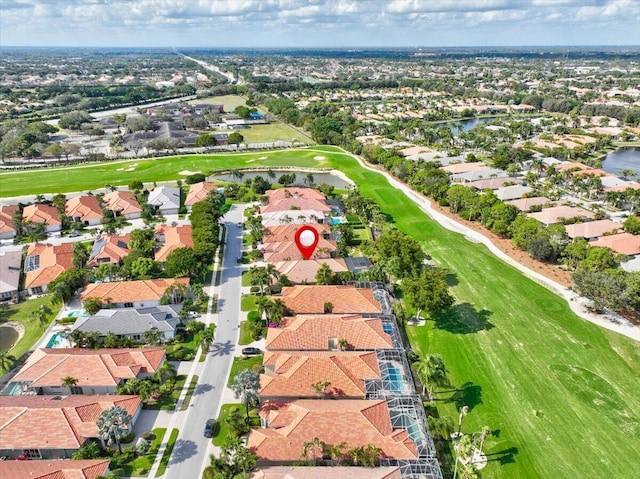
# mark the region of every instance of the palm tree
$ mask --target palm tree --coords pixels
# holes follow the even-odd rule
[[[158,383],[162,384],[168,381],[176,378],[177,372],[174,366],[170,362],[165,360],[157,370],[154,374],[154,378]]]
[[[122,406],[115,406],[102,412],[96,423],[98,427],[99,436],[110,445],[115,442],[117,444],[119,452],[122,452],[120,444],[120,440],[128,434],[130,427],[132,418]]]
[[[456,438],[460,440],[462,422],[463,418],[467,415],[469,411],[469,407],[465,405],[459,409],[458,429],[456,434]]]
[[[16,360],[15,356],[11,355],[6,351],[1,351],[0,354],[0,370],[7,372],[14,364]]]
[[[429,354],[414,364],[414,370],[418,376],[423,385],[423,394],[427,393],[430,400],[432,399],[434,386],[441,387],[446,387],[450,385],[444,361],[440,354]]]
[[[204,353],[208,352],[214,339],[214,329],[210,328],[205,328],[201,333],[201,342],[200,344],[202,349]]]
[[[478,449],[480,454],[484,453],[483,452],[483,449],[486,437],[490,436],[492,433],[489,427],[487,426],[483,426],[479,436],[480,441],[480,445]]]
[[[267,322],[269,319],[270,308],[273,303],[265,296],[259,296],[256,301],[256,308],[259,313],[261,318],[264,318]]]
[[[456,456],[454,471],[453,479],[456,479],[458,470],[458,464],[459,462],[463,465],[460,467],[464,468],[465,463],[461,461],[461,458],[467,458],[471,455],[472,451],[472,446],[471,441],[469,436],[464,436],[458,441],[454,444],[454,449]],[[467,462],[468,465],[471,462]],[[471,475],[466,477],[472,477]]]
[[[338,467],[342,462],[348,458],[348,444],[344,441],[340,443],[335,445],[329,445],[329,454],[333,462]]]
[[[240,399],[241,403],[245,405],[246,409],[246,421],[249,422],[249,409],[253,406],[258,403],[259,399],[258,392],[260,374],[254,371],[246,369],[237,373],[231,386],[236,398]]]
[[[68,376],[62,379],[62,387],[68,388],[70,389],[75,386],[77,385],[78,381],[79,380],[71,376]]]
[[[311,455],[311,460],[314,466],[316,465],[316,461],[318,457],[322,459],[324,451],[326,444],[316,436],[311,441],[303,442],[303,449],[301,454],[301,458],[308,461]]]
[[[331,384],[329,381],[318,381],[320,382],[312,383],[311,386],[319,397],[324,397],[324,395],[326,391]]]

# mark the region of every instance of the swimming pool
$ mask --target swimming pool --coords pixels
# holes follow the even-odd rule
[[[14,396],[21,395],[25,387],[29,383],[23,382],[10,382],[7,386],[2,392],[3,395]]]
[[[54,333],[53,335],[47,344],[46,348],[60,348],[64,347],[66,336],[64,333]]]
[[[422,436],[420,428],[416,419],[407,415],[403,415],[403,422],[406,424],[405,429],[410,438],[415,442],[418,442]]]
[[[391,390],[395,392],[400,392],[404,391],[405,387],[402,371],[398,367],[394,366],[389,366],[383,378],[384,380],[389,382],[391,386]]]
[[[382,326],[384,332],[388,334],[392,334],[393,330],[393,326],[392,325],[387,323],[383,323]]]
[[[339,217],[332,217],[331,220],[331,224],[335,225],[340,224],[343,222],[343,219]]]
[[[89,315],[83,310],[73,310],[68,313],[66,317],[68,318],[72,318],[85,317]]]

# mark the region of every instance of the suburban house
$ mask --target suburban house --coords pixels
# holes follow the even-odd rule
[[[466,184],[465,186],[475,189],[479,191],[483,191],[487,189],[492,190],[496,190],[505,186],[520,184],[522,183],[522,180],[509,177],[500,177],[496,178],[492,178],[474,181]]]
[[[182,308],[181,305],[165,305],[136,308],[102,309],[92,316],[78,318],[72,329],[87,333],[96,332],[101,338],[113,333],[117,337],[130,338],[136,341],[144,340],[144,333],[154,329],[160,334],[163,340],[168,340],[174,338],[176,329],[180,322],[179,313]]]
[[[94,459],[90,460],[67,460],[45,461],[0,461],[0,477],[5,479],[93,479],[107,475],[109,471],[110,459]]]
[[[533,218],[546,226],[561,223],[566,220],[577,218],[586,219],[594,219],[594,214],[589,211],[582,208],[562,205],[543,209],[541,211],[534,213],[528,213],[527,217]]]
[[[94,241],[87,265],[89,267],[96,267],[103,263],[120,264],[123,258],[129,255],[130,251],[128,245],[130,238],[129,234],[121,235],[102,235]]]
[[[138,396],[94,395],[96,396],[72,395],[67,397],[55,396],[0,396],[0,456],[15,458],[19,456],[35,459],[53,459],[70,458],[74,452],[90,439],[100,440],[96,423],[102,411],[118,406],[123,407],[132,418],[132,428],[141,413],[142,405]]]
[[[211,191],[217,191],[218,187],[214,183],[208,182],[201,182],[197,183],[191,184],[184,203],[185,207],[190,211],[192,207],[195,203],[199,202],[207,198]]]
[[[565,229],[569,237],[573,239],[580,237],[587,239],[589,241],[597,239],[599,237],[609,234],[613,234],[622,230],[622,224],[608,219],[598,220],[572,224],[570,225],[565,225]]]
[[[161,348],[109,349],[94,350],[85,348],[43,348],[34,351],[20,370],[11,380],[9,387],[18,385],[23,394],[31,392],[40,395],[61,395],[78,394],[97,395],[116,394],[116,388],[127,380],[136,378],[141,379],[150,378],[165,360],[165,350]],[[74,378],[77,383],[72,386],[62,386],[63,379],[69,377]]]
[[[468,183],[483,179],[487,179],[501,177],[508,177],[507,173],[503,170],[492,168],[488,168],[484,169],[477,169],[470,171],[450,175],[451,181],[454,183]],[[447,166],[442,169],[448,168]]]
[[[352,313],[358,314],[371,313],[382,313],[381,304],[375,299],[373,290],[365,288],[357,288],[352,286],[340,285],[314,286],[299,285],[290,287],[283,287],[282,292],[283,300],[288,308],[298,314],[312,314],[335,313],[339,314]]]
[[[552,203],[552,201],[545,197],[529,197],[527,198],[523,198],[505,201],[505,205],[506,204],[514,206],[520,210],[520,211],[527,212],[531,211],[532,208],[539,206],[541,207],[546,204]]]
[[[625,255],[630,257],[640,254],[640,235],[635,235],[628,233],[620,233],[606,236],[602,236],[597,240],[590,243],[591,246],[600,247],[605,247],[611,249],[613,253]]]
[[[112,212],[114,216],[122,216],[128,219],[136,219],[141,217],[142,209],[135,196],[131,191],[114,191],[107,194],[103,197],[103,203],[105,208]]]
[[[163,215],[167,215],[178,214],[180,207],[180,188],[164,186],[159,186],[150,192],[147,201],[147,203],[155,207],[156,211]]]
[[[189,278],[163,278],[159,279],[113,282],[93,283],[86,285],[81,293],[79,300],[82,302],[89,298],[97,298],[101,300],[102,304],[110,304],[114,307],[119,308],[140,308],[152,306],[159,306],[164,295],[170,287],[176,285],[178,289],[184,288],[188,289],[190,282]],[[174,304],[182,302],[182,294],[180,294],[169,297],[169,302]]]
[[[155,231],[156,241],[159,246],[155,253],[155,261],[162,262],[166,261],[167,257],[173,250],[186,247],[193,248],[192,229],[191,225],[171,226],[164,224],[162,225],[157,225]]]
[[[303,260],[304,258],[297,245],[293,240],[278,242],[270,242],[266,243],[260,248],[265,262],[274,263],[281,261]],[[328,240],[320,237],[312,257],[314,259],[326,259],[331,257],[335,253],[336,247],[336,240]]]
[[[263,428],[250,430],[247,446],[258,458],[261,463],[291,463],[299,461],[303,452],[304,443],[315,437],[327,444],[335,445],[346,442],[349,449],[370,444],[381,449],[382,456],[386,458],[413,460],[418,459],[418,450],[416,444],[409,436],[406,430],[393,427],[387,402],[383,400],[358,400],[328,401],[303,399],[286,402],[266,401],[261,404],[259,413]],[[322,454],[315,451],[309,451],[309,457],[322,460]]]
[[[5,205],[0,207],[0,240],[7,239],[11,239],[15,237],[16,233],[13,220],[13,215],[18,209],[18,205]]]
[[[64,271],[73,267],[73,243],[63,243],[55,246],[41,243],[30,244],[24,261],[25,283],[25,289],[30,295],[39,294],[46,292],[48,284],[55,279]]]
[[[331,207],[326,203],[324,195],[318,191],[308,188],[285,188],[278,190],[271,190],[266,192],[268,199],[268,203],[260,207],[260,213],[263,219],[263,226],[274,226],[288,224],[318,223],[324,221],[326,215],[331,212]]]
[[[522,198],[524,196],[534,191],[532,187],[520,185],[512,185],[510,186],[505,186],[497,189],[493,192],[499,200],[505,201]]]
[[[17,298],[18,294],[22,258],[22,253],[19,251],[0,251],[0,301],[5,301],[13,298]]]
[[[44,223],[46,226],[45,231],[49,233],[61,231],[62,225],[60,214],[56,208],[52,206],[44,204],[34,204],[23,207],[23,222],[40,223]]]
[[[491,168],[484,163],[480,162],[465,162],[461,163],[457,163],[448,165],[440,168],[447,172],[451,175],[455,174],[466,173],[472,171],[485,171]]]
[[[102,216],[102,208],[97,198],[93,196],[81,195],[67,200],[65,207],[65,214],[74,221],[83,223],[86,226],[96,226],[101,224]]]
[[[295,316],[283,318],[280,327],[268,328],[265,347],[269,351],[336,351],[340,349],[346,349],[370,351],[377,349],[390,349],[395,347],[392,337],[385,329],[382,319],[377,317],[364,317],[358,314],[299,314]]]
[[[294,284],[299,284],[304,282],[311,283],[315,282],[316,275],[318,271],[323,264],[327,264],[333,273],[350,271],[349,270],[344,259],[340,258],[337,259],[331,258],[325,259],[296,260],[288,261],[281,261],[274,263],[276,270],[281,274],[285,274],[288,279]]]
[[[303,225],[295,224],[287,224],[285,225],[269,226],[263,229],[263,244],[272,243],[278,243],[290,241],[295,241],[295,237],[298,230]],[[308,226],[314,228],[318,234],[319,238],[330,239],[331,231],[331,226],[328,224],[322,223],[315,223]]]
[[[316,467],[308,466],[267,466],[259,469],[251,473],[248,479],[327,479],[327,468],[320,466]],[[330,470],[331,474],[331,479],[401,479],[402,477],[399,467],[356,467],[332,466]]]
[[[263,365],[266,372],[260,376],[260,386],[259,393],[261,400],[270,399],[301,398],[346,398],[365,399],[366,393],[365,380],[380,379],[380,373],[375,352],[350,351],[340,352],[332,351],[282,352],[275,352],[267,351],[264,356]],[[313,384],[322,384],[325,380],[329,384],[323,391],[314,389]]]

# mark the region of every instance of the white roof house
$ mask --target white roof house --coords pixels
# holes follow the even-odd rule
[[[180,206],[180,189],[176,187],[160,186],[150,192],[147,202],[157,208],[161,214],[178,214]]]

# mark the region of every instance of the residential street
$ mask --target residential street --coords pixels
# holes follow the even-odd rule
[[[210,451],[212,446],[210,440],[202,436],[206,419],[217,417],[237,343],[240,309],[242,264],[238,264],[236,258],[241,255],[242,241],[242,230],[236,224],[243,221],[244,205],[234,205],[223,218],[226,229],[226,241],[223,260],[221,266],[222,273],[220,286],[216,288],[218,296],[218,313],[212,316],[216,325],[215,340],[207,357],[199,377],[199,381],[188,410],[174,426],[180,430],[167,470],[166,477],[179,479],[200,477],[202,469],[208,461]]]

